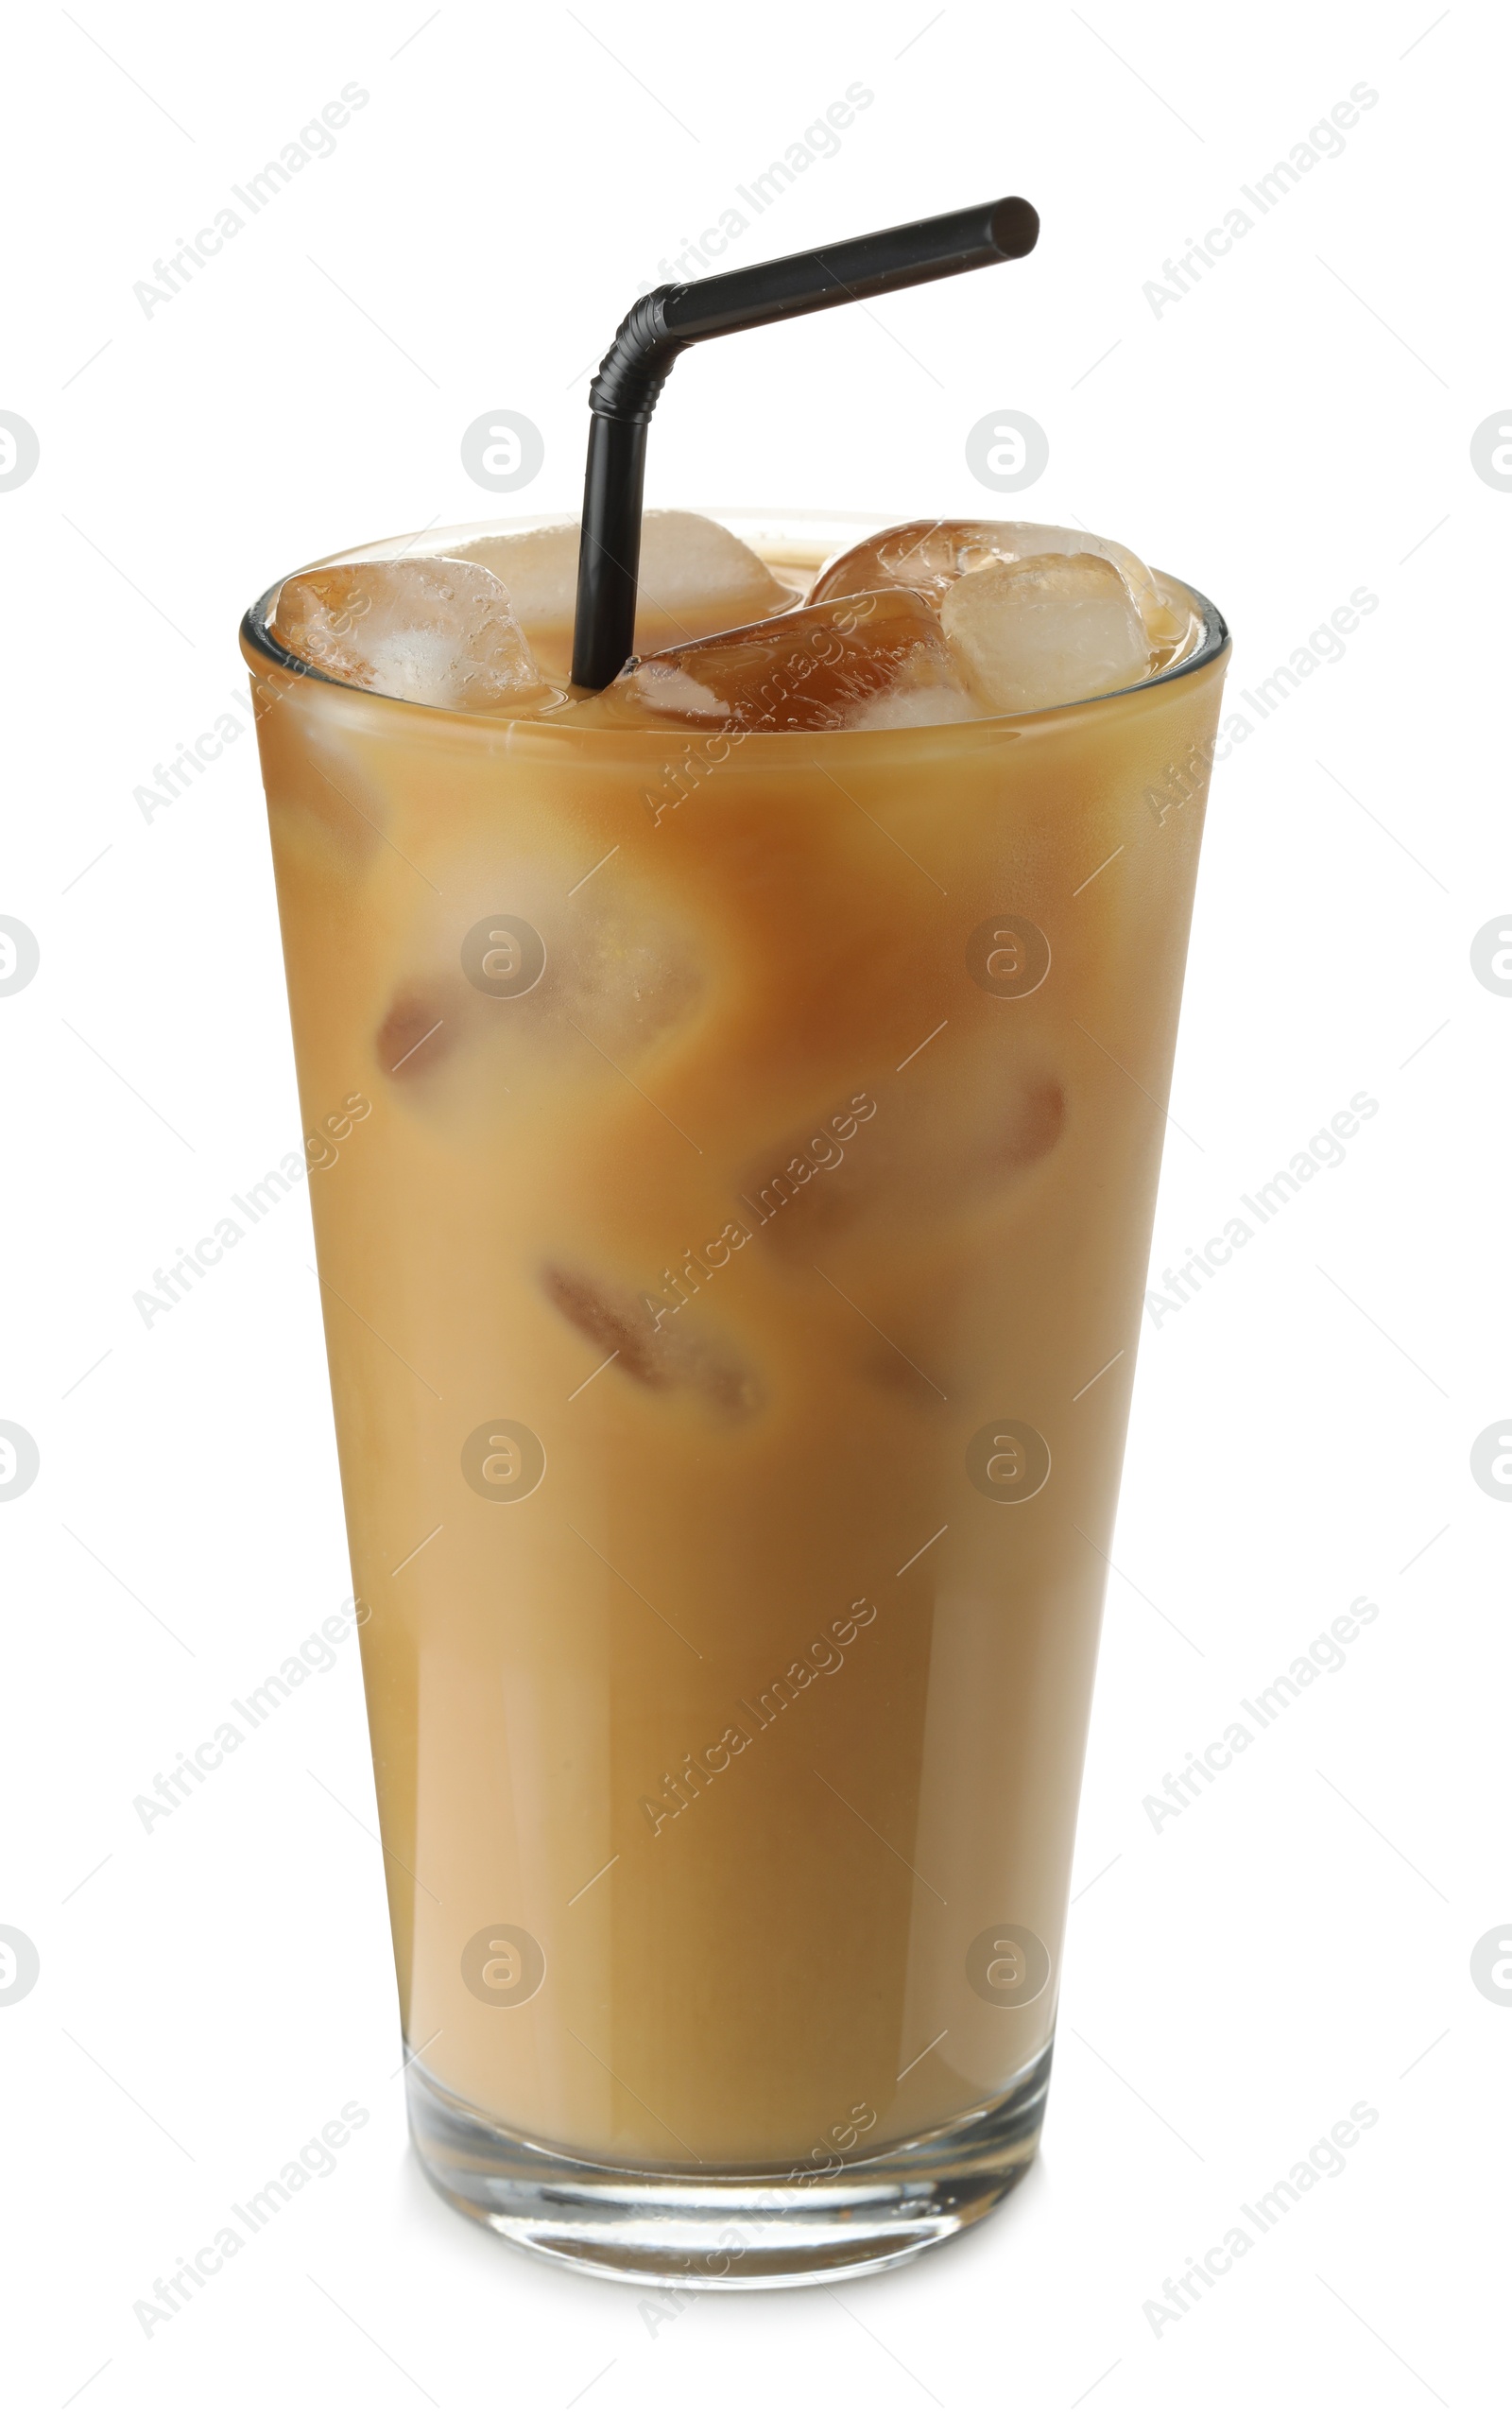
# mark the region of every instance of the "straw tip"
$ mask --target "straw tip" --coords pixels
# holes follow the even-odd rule
[[[1023,257],[1035,249],[1040,230],[1040,216],[1034,206],[1021,197],[1004,198],[992,205],[988,223],[991,240],[1002,257],[1008,259]]]

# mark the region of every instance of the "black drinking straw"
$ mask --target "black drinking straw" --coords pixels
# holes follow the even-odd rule
[[[710,337],[771,322],[1023,256],[1035,248],[1039,216],[1025,199],[1008,198],[685,285],[665,285],[641,297],[622,322],[589,392],[592,410],[580,544],[572,680],[583,688],[601,690],[618,674],[633,650],[646,433],[652,411],[674,359],[686,348]]]

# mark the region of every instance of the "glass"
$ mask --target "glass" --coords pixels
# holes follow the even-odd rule
[[[1124,694],[1036,714],[929,728],[713,736],[493,718],[405,704],[308,675],[266,633],[273,591],[243,624],[259,718],[331,1369],[418,2153],[444,2195],[518,2243],[599,2271],[687,2284],[759,2287],[887,2267],[986,2215],[1035,2154],[1048,2077],[1080,1772],[1228,632],[1206,600],[1167,579],[1194,632],[1188,659]],[[797,523],[760,541],[773,562],[816,569],[836,532]]]

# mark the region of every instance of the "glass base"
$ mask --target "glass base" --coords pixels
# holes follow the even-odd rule
[[[805,2179],[790,2166],[741,2166],[724,2169],[634,2168],[595,2163],[511,2133],[445,2089],[415,2060],[406,2068],[409,2116],[416,2150],[429,2180],[451,2203],[524,2249],[603,2277],[691,2289],[771,2288],[880,2271],[906,2261],[985,2218],[1025,2173],[1039,2145],[1051,2061],[1048,2046],[1006,2095],[942,2128]]]

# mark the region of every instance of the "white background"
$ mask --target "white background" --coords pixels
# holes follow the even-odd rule
[[[9,2406],[27,2411],[819,2409],[1141,2411],[1487,2409],[1506,2373],[1497,2306],[1511,2011],[1472,1985],[1471,1947],[1512,1915],[1506,1822],[1506,1546],[1512,1511],[1472,1480],[1470,1444],[1507,1411],[1503,1104],[1512,1004],[1471,973],[1471,937],[1512,906],[1503,719],[1511,497],[1474,473],[1471,432],[1512,402],[1503,308],[1507,24],[1491,6],[1021,7],[902,1],[795,10],[309,4],[293,12],[79,3],[15,11],[8,40],[4,407],[39,432],[40,468],[0,500],[8,840],[0,904],[39,936],[41,973],[0,1008],[7,1085],[8,1328],[0,1411],[37,1438],[42,1475],[1,1511],[5,1922],[37,1943],[40,1982],[0,2013]],[[1014,190],[1043,215],[1031,262],[714,347],[679,368],[652,432],[649,500],[1079,517],[1207,589],[1236,630],[1231,706],[1362,585],[1379,609],[1216,772],[1153,1264],[1174,1265],[1361,1090],[1380,1113],[1196,1300],[1144,1332],[1088,1774],[1057,2072],[1040,2164],[989,2226],[894,2276],[832,2290],[676,2303],[527,2263],[441,2205],[406,2150],[387,1925],[354,1646],[150,1836],[131,1800],[338,1605],[349,1588],[304,1195],[284,1202],[192,1297],[146,1331],[131,1296],[299,1138],[272,888],[234,626],[245,604],[290,564],[389,531],[576,503],[588,371],[634,294],[856,81],[873,103],[730,250],[730,265]],[[370,2114],[338,2162],[150,2340],[132,2306],[349,2099]],[[1156,1831],[1142,1801],[1361,1594],[1380,1617],[1203,1799]],[[337,140],[171,301],[145,315],[131,289],[352,79],[371,96]],[[1361,2099],[1380,2121],[1197,2306],[1156,2331],[1143,2306]],[[1143,287],[1362,80],[1378,104],[1190,293],[1156,314]],[[501,406],[537,422],[547,458],[527,493],[492,502],[460,466],[461,431]],[[1029,495],[994,500],[965,466],[966,431],[1011,406],[1049,432],[1050,468]],[[224,711],[243,732],[180,802],[146,820],[132,792]]]

